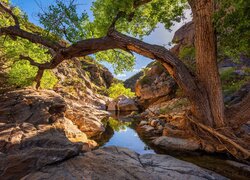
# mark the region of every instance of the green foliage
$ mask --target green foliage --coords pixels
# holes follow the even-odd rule
[[[14,85],[18,87],[24,87],[33,85],[36,74],[38,69],[35,67],[30,65],[28,61],[19,61],[15,63],[14,63],[8,74],[8,82],[12,85]],[[54,74],[51,71],[47,70],[46,70],[41,80],[41,88],[50,89],[51,89],[55,86],[58,81],[58,80]]]
[[[250,1],[244,0],[218,0],[218,2],[220,9],[215,15],[214,20],[216,26],[216,30],[218,34],[219,48],[222,54],[224,54],[229,57],[233,57],[237,60],[240,54],[250,55],[250,10],[249,12],[250,6]]]
[[[108,88],[108,93],[109,97],[113,98],[117,98],[118,96],[123,95],[130,97],[134,97],[135,95],[135,93],[130,90],[132,89],[127,88],[126,89],[122,83],[116,83],[118,84],[112,83],[109,89]]]
[[[229,95],[237,91],[245,84],[250,80],[250,76],[248,75],[247,74],[249,69],[247,67],[245,70],[241,70],[247,75],[240,75],[235,72],[236,70],[236,69],[232,67],[222,71],[220,74],[221,79],[222,83],[222,87],[224,95]]]
[[[183,61],[186,66],[194,72],[195,70],[195,48],[192,46],[184,46],[186,47],[182,47],[179,54],[179,58]]]
[[[33,84],[35,77],[35,76],[37,72],[37,68],[29,65],[30,64],[26,61],[20,61],[16,63],[15,62],[12,67],[8,74],[8,82],[13,85],[21,87],[31,86]]]
[[[37,67],[31,66],[28,61],[19,59],[19,55],[24,55],[28,56],[38,63],[42,63],[49,62],[51,56],[47,52],[48,50],[42,46],[21,38],[17,38],[17,40],[14,40],[7,36],[8,37],[0,37],[0,44],[1,42],[0,50],[0,54],[4,55],[5,62],[3,63],[9,67],[8,72],[8,78],[7,82],[12,85],[19,87],[24,87],[33,85],[34,80],[37,72]],[[14,8],[13,13],[20,18],[19,19],[22,28],[28,31],[32,30],[35,31],[41,32],[41,29],[28,22],[26,16],[18,8]],[[52,89],[57,82],[57,78],[55,76],[52,71],[46,70],[41,80],[41,88]],[[0,26],[4,25],[5,26],[13,25],[13,19],[0,11]]]
[[[190,61],[194,60],[195,56],[195,48],[191,46],[192,47],[187,46],[185,47],[184,47],[180,50],[179,57],[180,59],[185,60],[183,59]]]
[[[58,80],[57,78],[52,71],[48,70],[45,70],[44,74],[41,80],[41,88],[48,89],[53,89],[53,87],[57,84]]]
[[[40,19],[40,23],[44,25],[45,29],[49,32],[51,32],[61,38],[66,38],[69,42],[73,43],[81,39],[106,36],[108,29],[116,16],[120,11],[123,14],[116,24],[116,28],[118,31],[142,38],[144,36],[148,35],[156,28],[158,23],[163,23],[168,30],[171,27],[175,21],[180,21],[183,10],[186,6],[186,0],[154,0],[151,2],[141,6],[135,9],[134,4],[139,0],[125,0],[121,1],[117,0],[97,0],[93,2],[91,9],[95,18],[93,22],[89,21],[87,14],[84,11],[81,15],[77,13],[77,6],[73,0],[67,1],[62,1],[56,0],[55,4],[51,5],[44,14],[39,14]],[[100,61],[105,61],[110,63],[113,65],[116,74],[120,73],[125,70],[132,70],[135,61],[135,57],[129,53],[121,50],[108,50],[110,51],[100,52],[95,55],[96,59]]]
[[[100,52],[96,53],[96,60],[101,61],[105,61],[110,63],[114,67],[114,71],[116,75],[117,74],[121,73],[126,70],[128,71],[133,69],[133,67],[135,63],[135,57],[129,53],[122,50],[116,49],[114,50],[109,50],[104,52]]]
[[[130,122],[124,122],[119,120],[113,119],[115,118],[110,117],[108,122],[110,127],[114,130],[118,132],[122,130],[125,130],[127,126],[128,126],[132,123]]]
[[[94,31],[93,34],[98,37],[106,35],[107,31],[111,24],[113,20],[120,11],[124,14],[119,20],[116,25],[117,30],[121,32],[128,33],[134,36],[138,36],[142,37],[151,33],[156,27],[158,23],[163,23],[168,30],[172,26],[174,21],[178,21],[181,19],[183,11],[186,5],[186,0],[154,0],[151,2],[135,8],[134,4],[138,3],[138,0],[125,0],[121,1],[117,0],[96,0],[93,4],[92,9],[95,19],[93,23],[92,27]]]
[[[77,12],[77,6],[72,0],[70,1],[66,4],[62,1],[60,0],[56,0],[55,4],[49,6],[47,12],[38,14],[40,23],[44,25],[45,30],[54,34],[60,38],[61,39],[66,38],[69,42],[73,43],[83,39],[87,37],[87,30],[86,26],[89,22],[88,20],[88,16],[86,12],[84,12],[79,15]]]

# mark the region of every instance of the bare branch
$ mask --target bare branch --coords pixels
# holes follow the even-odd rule
[[[4,4],[0,2],[0,8],[11,16],[12,16],[13,19],[15,23],[15,26],[19,28],[20,26],[18,18],[12,11],[13,10],[9,9],[3,5]]]

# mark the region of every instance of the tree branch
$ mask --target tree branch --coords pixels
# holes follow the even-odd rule
[[[4,4],[0,2],[0,8],[11,16],[12,16],[13,19],[15,23],[15,26],[19,28],[20,26],[19,21],[17,16],[13,14],[15,13],[11,12],[13,11],[9,9],[3,5]]]
[[[47,39],[39,35],[28,32],[21,29],[15,26],[8,26],[10,27],[6,27],[0,28],[0,35],[6,34],[7,35],[20,37],[29,40],[31,42],[40,44],[44,46],[52,49],[56,51],[64,47],[62,45],[58,43]]]

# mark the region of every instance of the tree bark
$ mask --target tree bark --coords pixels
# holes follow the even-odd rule
[[[217,61],[217,46],[215,32],[213,25],[212,19],[214,10],[214,4],[213,0],[189,0],[189,5],[190,3],[192,9],[195,26],[195,39],[196,61],[197,79],[205,89],[208,97],[209,103],[208,111],[211,111],[211,116],[213,119],[211,126],[218,127],[224,126],[224,104],[221,85],[221,82],[218,70]]]

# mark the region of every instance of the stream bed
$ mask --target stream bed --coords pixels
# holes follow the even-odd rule
[[[101,147],[111,146],[115,146],[124,147],[134,151],[140,154],[167,154],[175,157],[175,158],[190,162],[204,168],[211,170],[231,179],[250,179],[250,170],[249,166],[238,164],[229,157],[224,155],[216,154],[209,154],[202,152],[192,152],[188,153],[180,152],[168,152],[152,145],[148,139],[144,137],[136,130],[138,125],[138,120],[131,118],[127,118],[125,114],[118,114],[112,113],[110,118],[106,123],[106,131],[95,139]]]

